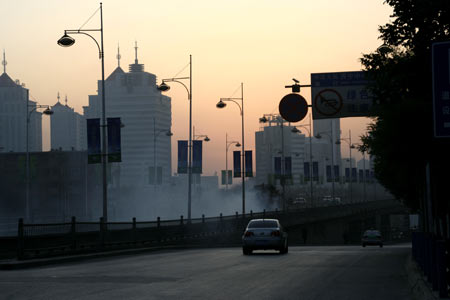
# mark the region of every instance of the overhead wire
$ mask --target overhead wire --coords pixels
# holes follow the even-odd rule
[[[95,9],[95,12],[88,18],[86,22],[82,24],[78,30],[81,30],[92,18],[100,9],[100,6],[99,9],[98,7],[96,11]]]

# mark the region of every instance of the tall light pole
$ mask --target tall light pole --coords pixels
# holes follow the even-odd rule
[[[229,101],[234,103],[239,106],[242,122],[242,126],[241,124],[242,130],[242,139],[241,160],[242,168],[241,166],[242,188],[242,214],[244,218],[245,216],[245,155],[244,132],[244,106],[243,87],[243,83],[241,83],[241,97],[239,98],[220,98],[220,100],[216,105],[217,108],[224,108],[226,105],[225,101]],[[240,100],[242,104],[240,104],[235,100]]]
[[[281,136],[281,151],[278,152],[278,154],[281,154],[281,167],[280,165],[281,177],[280,182],[282,189],[282,207],[283,211],[286,211],[287,205],[286,207],[285,198],[285,159],[284,152],[285,154],[284,147],[284,125],[283,125],[285,121],[280,115],[268,114],[264,114],[263,117],[259,118],[259,122],[262,123],[277,121],[277,127],[279,123],[281,131],[281,133],[280,138]]]
[[[59,46],[66,47],[70,47],[75,43],[75,39],[74,39],[67,34],[82,34],[86,35],[92,39],[96,44],[98,48],[99,52],[99,58],[101,59],[102,93],[102,126],[101,124],[102,132],[102,180],[103,202],[103,221],[107,222],[108,213],[107,196],[107,143],[106,130],[107,126],[106,119],[105,94],[104,62],[103,30],[103,26],[102,3],[100,3],[99,11],[100,11],[100,29],[89,29],[65,30],[63,35],[57,42]],[[100,45],[94,37],[87,32],[100,32]]]
[[[332,188],[332,198],[334,202],[335,200],[335,185],[334,166],[334,151],[333,134],[333,130],[331,126],[331,134],[329,134],[326,132],[321,132],[316,135],[316,138],[320,139],[321,137],[322,139],[321,134],[327,135],[330,139],[331,149],[331,170]]]
[[[156,183],[157,179],[156,164],[156,140],[160,133],[165,132],[166,134],[166,136],[171,136],[173,135],[171,131],[166,129],[161,129],[163,130],[156,131],[156,120],[157,119],[153,118],[153,154],[154,178],[153,182],[154,186],[154,190],[156,193]]]
[[[231,145],[235,144],[237,146],[235,147],[240,147],[241,145],[239,142],[235,141],[228,141],[228,137],[226,132],[226,149],[225,153],[226,159],[226,190],[228,190],[228,150]]]
[[[352,144],[351,139],[351,130],[349,130],[349,137],[347,138],[341,138],[337,141],[336,142],[337,145],[339,145],[341,141],[345,141],[349,146],[349,156],[350,174],[350,182],[349,186],[350,190],[350,200],[351,204],[353,202],[352,197],[352,183],[353,179],[352,174],[352,159],[351,152],[354,147]]]
[[[189,131],[188,154],[188,220],[187,220],[189,224],[191,221],[191,210],[192,188],[192,129],[192,55],[190,55],[189,65],[190,69],[190,73],[189,77],[183,77],[171,78],[163,79],[161,84],[157,87],[160,91],[164,92],[169,90],[171,88],[165,82],[175,82],[181,84],[186,90],[188,94],[189,108]],[[189,78],[189,88],[180,80],[185,80]]]
[[[367,148],[364,144],[358,143],[352,145],[353,148],[357,148],[363,155],[363,200],[365,203],[366,199],[366,178],[365,157],[365,153],[367,152]]]
[[[311,114],[310,116],[310,120],[309,125],[299,125],[295,126],[292,130],[293,133],[301,133],[301,131],[297,128],[300,127],[306,129],[308,132],[310,140],[310,149],[309,153],[310,163],[310,196],[311,206],[313,206],[313,178],[312,173],[313,175],[312,158],[312,144],[311,125]]]
[[[25,206],[26,219],[28,222],[32,221],[31,215],[31,209],[32,211],[30,200],[30,166],[29,143],[29,126],[31,115],[33,112],[40,108],[45,108],[42,114],[48,115],[52,115],[53,111],[51,110],[49,105],[29,105],[29,92],[27,89],[26,102],[26,201]]]

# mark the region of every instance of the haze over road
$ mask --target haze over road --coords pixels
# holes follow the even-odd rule
[[[243,256],[240,248],[199,249],[159,252],[82,261],[76,263],[22,270],[0,272],[0,299],[307,299],[392,299],[399,300],[412,298],[408,285],[404,266],[411,249],[409,244],[391,246],[363,248],[359,246],[290,247],[288,255],[280,255],[276,252],[266,251],[258,251],[252,256]]]

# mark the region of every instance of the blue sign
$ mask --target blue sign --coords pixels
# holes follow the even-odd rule
[[[315,181],[318,181],[319,179],[319,171],[318,162],[316,161],[314,162],[313,160],[312,169],[313,169],[312,171],[313,179],[311,180]]]
[[[434,138],[450,138],[450,42],[441,42],[432,44],[432,69],[433,91],[433,106],[434,128]]]
[[[121,127],[121,119],[119,118],[107,118],[108,145],[108,162],[121,162],[121,131],[120,133]]]
[[[233,151],[233,161],[234,173],[233,177],[241,177],[241,156],[240,151]]]
[[[193,158],[192,173],[197,174],[201,174],[202,172],[202,141],[194,140],[193,143]]]
[[[250,150],[246,150],[245,153],[245,177],[253,177],[252,166],[252,151]]]
[[[188,141],[184,140],[179,140],[178,143],[178,164],[177,173],[180,174],[184,174],[188,173],[188,160],[187,162],[188,154]]]
[[[349,72],[321,73],[315,73],[311,74],[311,83],[312,103],[313,119],[337,118],[369,116],[373,105],[372,97],[367,87],[368,83],[365,72],[361,71],[351,71]]]
[[[88,156],[88,164],[101,163],[101,150],[100,145],[101,141],[100,130],[100,118],[94,119],[87,119],[87,134]]]
[[[305,181],[309,181],[310,179],[310,166],[309,162],[304,162],[304,173]]]
[[[276,177],[277,178],[281,177],[282,170],[281,169],[281,157],[274,157],[274,173]]]

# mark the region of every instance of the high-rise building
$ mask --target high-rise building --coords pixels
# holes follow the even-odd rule
[[[137,46],[135,46],[135,63],[129,65],[129,72],[124,72],[120,65],[120,54],[117,55],[118,65],[105,81],[105,101],[107,118],[120,117],[122,122],[121,137],[122,163],[113,163],[112,172],[116,185],[123,186],[151,186],[155,184],[168,184],[171,174],[171,138],[167,134],[171,128],[171,98],[161,94],[157,88],[155,75],[144,71],[144,65],[138,63]],[[101,81],[98,81],[98,95],[89,95],[89,106],[84,107],[84,114],[86,119],[95,118],[101,118],[102,106],[102,90]]]
[[[81,133],[85,131],[85,121],[85,117],[74,111],[75,110],[67,105],[67,95],[66,97],[64,106],[60,101],[59,92],[57,98],[58,99],[57,103],[52,107],[53,113],[50,120],[51,128],[51,149],[67,151],[77,151],[84,150],[85,143],[82,142],[82,138],[87,135]]]
[[[338,118],[336,119],[319,119],[313,121],[313,126],[314,136],[320,135],[324,141],[326,141],[329,145],[331,141],[333,149],[333,159],[335,165],[340,165],[341,159],[341,145],[336,141],[340,141],[341,132],[340,125],[340,119]],[[331,154],[329,154],[328,157],[331,157]],[[330,148],[330,153],[331,153],[331,146]],[[332,141],[330,140],[332,136]]]
[[[292,132],[293,127],[279,116],[270,116],[260,131],[255,133],[256,185],[265,184],[270,184],[275,185],[280,184],[277,174],[279,175],[291,173],[293,182],[299,183],[303,174],[303,162],[307,159],[305,155],[305,135],[301,134],[297,134]],[[285,160],[284,168],[281,166]]]
[[[5,53],[3,53],[3,73],[0,77],[0,152],[26,152],[26,139],[27,117],[29,117],[28,127],[29,131],[28,142],[28,151],[33,152],[42,151],[42,114],[36,110],[37,102],[29,100],[29,92],[25,85],[20,83],[19,80],[13,81],[6,72],[6,64]]]
[[[331,146],[329,137],[325,133],[332,136],[324,130],[319,132],[314,126],[314,132],[321,133],[321,138],[312,138],[306,137],[308,131],[298,127],[302,132],[296,133],[292,131],[295,125],[290,124],[277,115],[267,115],[269,116],[260,131],[255,133],[256,171],[256,185],[265,184],[280,185],[281,183],[279,179],[283,172],[291,179],[285,184],[307,184],[311,176],[315,184],[324,184],[331,181],[330,174],[327,175],[327,170],[331,165]],[[334,165],[340,165],[339,161],[335,160]],[[312,154],[309,153],[312,148]],[[281,165],[285,165],[283,169]],[[285,163],[282,162],[284,158]]]

